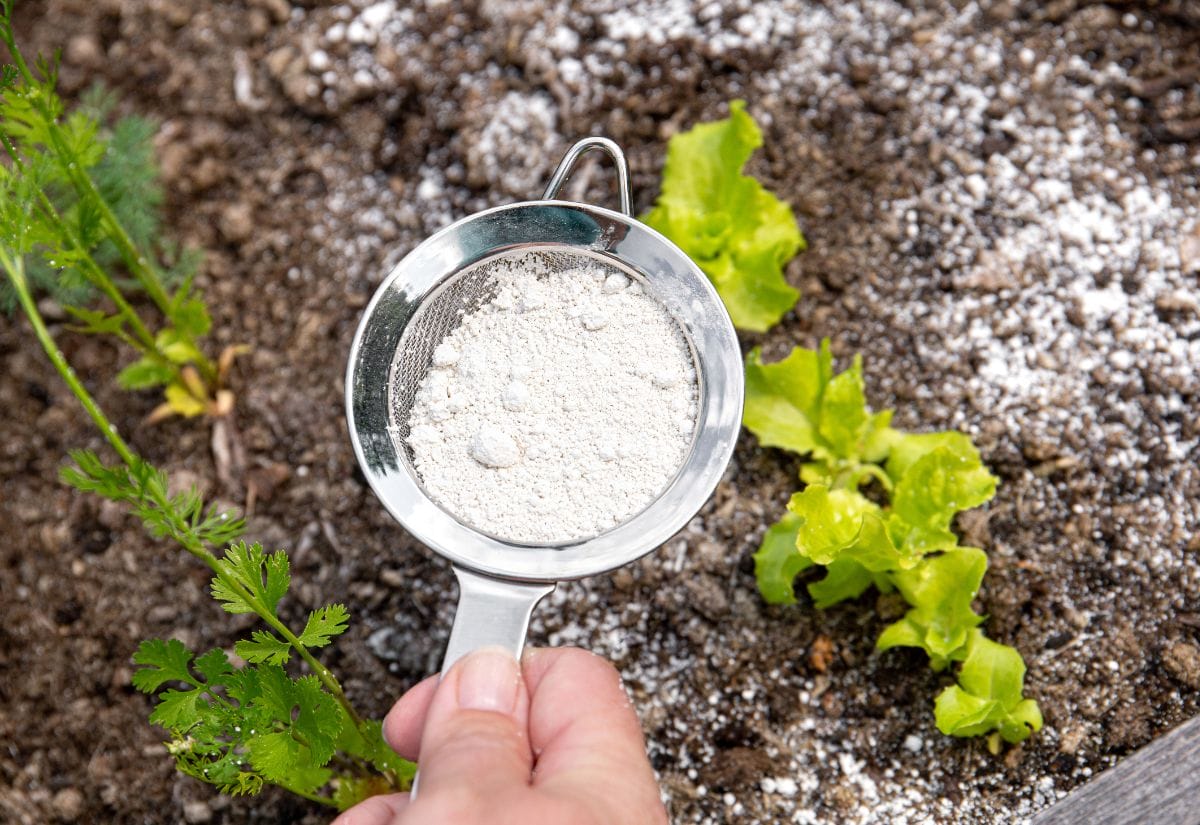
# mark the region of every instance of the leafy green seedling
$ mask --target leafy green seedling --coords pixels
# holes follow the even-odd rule
[[[824,567],[825,577],[808,583],[807,590],[819,609],[859,596],[873,585],[886,593],[897,589],[911,607],[903,618],[883,631],[876,645],[882,650],[903,646],[922,648],[936,671],[954,662],[976,662],[955,693],[942,692],[935,707],[939,728],[948,733],[949,708],[975,708],[980,716],[962,716],[952,728],[957,735],[975,735],[996,729],[1011,743],[1041,727],[1036,702],[1020,698],[1022,683],[1017,679],[1016,698],[981,693],[979,672],[986,660],[1011,677],[1016,650],[986,640],[976,628],[984,619],[972,609],[988,562],[980,549],[961,547],[951,525],[957,513],[983,504],[994,495],[996,482],[967,436],[956,432],[912,434],[891,427],[891,411],[871,412],[866,403],[860,356],[846,372],[834,373],[828,340],[816,350],[795,349],[779,363],[763,363],[757,349],[747,358],[744,424],[767,446],[780,447],[807,457],[799,472],[805,488],[791,497],[785,516],[768,530],[755,557],[758,588],[771,603],[795,603],[795,576],[813,567]]]
[[[217,649],[197,658],[177,640],[144,641],[135,655],[134,687],[159,698],[150,721],[167,729],[173,738],[167,745],[180,771],[233,794],[256,793],[266,783],[276,784],[307,798],[344,808],[371,794],[404,787],[416,770],[382,742],[379,723],[359,719],[345,700],[327,689],[328,672],[317,662],[317,674],[292,679],[282,669],[295,652],[312,661],[311,649],[323,647],[346,630],[350,616],[343,605],[333,604],[311,611],[303,631],[293,636],[278,618],[277,608],[290,586],[289,561],[283,550],[265,554],[260,546],[239,542],[228,549],[212,582],[212,594],[229,613],[267,613],[276,632],[257,630],[234,647],[246,664],[235,669],[224,652]],[[325,785],[335,788],[332,798],[318,794]],[[340,754],[339,771],[330,766]]]
[[[793,585],[796,576],[814,565],[808,557],[797,552],[798,534],[802,519],[789,513],[767,529],[755,559],[756,576],[765,599],[772,604],[794,604],[796,600]]]
[[[744,425],[758,436],[761,445],[782,448],[814,459],[803,466],[804,482],[854,490],[868,477],[876,478],[887,488],[893,483],[878,463],[886,458],[898,431],[890,429],[891,410],[870,414],[866,407],[861,358],[857,356],[849,369],[835,376],[828,341],[823,341],[818,351],[796,348],[784,359],[775,363],[762,363],[760,350],[752,350],[746,361],[746,389]]]
[[[876,643],[879,650],[903,646],[922,648],[929,655],[932,669],[940,671],[953,659],[965,657],[967,642],[972,632],[984,619],[971,608],[987,566],[986,554],[977,548],[957,547],[924,559],[913,569],[896,571],[891,576],[891,581],[912,607],[904,617],[884,630]]]
[[[172,737],[167,746],[180,771],[233,794],[258,792],[264,784],[275,784],[314,801],[346,808],[367,795],[404,789],[416,768],[387,749],[379,736],[379,723],[362,719],[350,704],[337,679],[313,654],[347,629],[350,614],[342,604],[330,604],[311,611],[301,631],[293,632],[278,613],[290,586],[290,564],[285,551],[264,552],[260,545],[237,541],[244,527],[242,520],[205,505],[194,490],[168,496],[167,476],[139,459],[110,427],[90,396],[80,386],[80,400],[99,417],[109,441],[125,462],[111,468],[89,451],[72,452],[76,466],[63,469],[63,479],[78,488],[128,505],[152,535],[173,540],[214,570],[210,593],[229,614],[254,614],[268,626],[235,643],[234,650],[247,664],[235,670],[220,649],[196,658],[176,640],[153,640],[143,643],[135,656],[134,687],[159,697],[150,721],[167,729]],[[295,656],[305,663],[312,675],[293,679],[282,670]],[[72,374],[56,349],[51,357],[64,376]],[[232,542],[220,559],[207,548]],[[35,329],[45,332],[40,316],[34,316]],[[29,300],[27,291],[18,291],[23,307]],[[332,796],[318,792],[326,785],[332,789]]]
[[[654,208],[643,217],[644,222],[668,236],[696,262],[715,285],[736,327],[753,331],[765,331],[794,306],[800,294],[783,278],[783,266],[806,246],[790,207],[765,189],[756,179],[741,174],[743,166],[763,141],[761,131],[746,112],[744,101],[732,102],[728,119],[699,125],[670,139],[660,195]]]
[[[1025,665],[1019,654],[1013,648],[990,641],[979,630],[972,632],[956,685],[948,686],[936,699],[935,714],[939,730],[948,735],[967,737],[996,732],[1008,743],[1018,743],[1042,727],[1043,720],[1036,701],[1023,697]]]
[[[845,372],[835,373],[828,340],[816,350],[796,348],[780,362],[764,363],[757,348],[747,357],[744,423],[765,447],[777,447],[804,456],[799,479],[807,486],[788,500],[787,513],[766,531],[755,557],[756,578],[763,597],[775,605],[796,603],[795,578],[812,568],[823,567],[825,576],[806,585],[818,609],[857,597],[873,586],[884,592],[899,591],[911,609],[880,635],[879,649],[906,646],[924,649],[936,671],[954,662],[975,662],[956,693],[942,692],[936,707],[939,729],[959,735],[974,735],[998,729],[1007,741],[1019,741],[1042,724],[1035,701],[1022,699],[1020,678],[1014,696],[996,697],[980,692],[976,675],[984,658],[1011,672],[1014,658],[1024,675],[1019,652],[986,640],[976,628],[984,619],[972,609],[988,562],[982,550],[960,547],[952,526],[957,514],[991,500],[997,483],[966,435],[957,432],[909,433],[891,427],[892,411],[872,412],[867,405],[860,355]],[[789,207],[741,171],[763,136],[740,100],[732,102],[728,119],[699,125],[670,139],[660,198],[643,220],[676,242],[710,277],[738,328],[764,332],[792,308],[800,294],[783,279],[782,266],[806,245]],[[967,715],[948,728],[949,707],[963,708],[993,701],[978,719]]]

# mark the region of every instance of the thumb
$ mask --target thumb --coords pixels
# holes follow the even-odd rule
[[[461,802],[476,800],[485,811],[498,796],[529,785],[533,759],[528,737],[529,698],[518,663],[508,651],[494,647],[474,651],[455,663],[440,682],[430,704],[421,741],[419,757],[420,773],[418,798],[422,800],[443,795],[453,796]]]

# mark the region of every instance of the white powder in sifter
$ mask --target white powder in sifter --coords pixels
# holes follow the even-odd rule
[[[419,385],[410,417],[408,442],[425,489],[441,505],[474,527],[511,541],[556,542],[591,537],[612,528],[651,503],[681,467],[695,428],[697,383],[690,351],[672,316],[638,284],[606,266],[590,265],[555,272],[534,252],[494,265],[499,290],[493,299],[468,316],[435,348],[430,369]]]

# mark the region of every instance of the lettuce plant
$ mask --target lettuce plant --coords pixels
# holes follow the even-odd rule
[[[891,411],[871,412],[865,401],[861,356],[846,370],[835,375],[828,340],[817,350],[796,349],[779,363],[763,363],[757,349],[747,357],[745,423],[764,446],[779,447],[807,457],[799,472],[805,488],[791,497],[784,518],[769,528],[755,557],[757,581],[763,597],[771,603],[795,603],[794,579],[812,566],[824,568],[824,576],[806,585],[818,609],[856,597],[873,586],[884,592],[898,591],[911,607],[904,616],[881,633],[877,648],[912,647],[923,649],[935,671],[959,662],[958,683],[943,690],[934,704],[938,729],[954,736],[993,734],[1015,744],[1043,724],[1036,701],[1022,697],[1025,666],[1017,650],[986,639],[978,627],[985,619],[972,608],[988,563],[981,549],[960,546],[952,525],[956,514],[991,500],[997,483],[966,436],[957,432],[909,433],[891,427]]]
[[[699,125],[670,139],[660,195],[655,206],[642,220],[669,237],[695,261],[715,285],[737,328],[761,332],[773,325],[794,306],[800,294],[783,278],[783,266],[806,246],[790,207],[765,189],[756,179],[741,174],[743,166],[763,141],[762,134],[740,100],[732,102],[728,119]]]

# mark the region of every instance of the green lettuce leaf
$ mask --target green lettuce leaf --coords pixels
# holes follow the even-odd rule
[[[757,348],[748,355],[745,368],[746,388],[743,424],[756,435],[763,447],[778,447],[802,454],[820,450],[816,429],[823,393],[832,377],[832,358],[828,340],[823,340],[818,351],[796,348],[783,360],[768,364],[762,362],[761,353]]]
[[[839,559],[853,560],[871,573],[880,573],[911,568],[920,557],[902,550],[893,543],[883,520],[881,508],[856,491],[848,489],[829,489],[821,485],[812,484],[793,496],[788,505],[789,511],[801,519],[797,534],[797,546],[800,553],[818,564],[827,565]]]
[[[856,598],[876,581],[871,572],[853,560],[843,558],[835,561],[827,566],[826,576],[821,580],[809,584],[807,589],[817,608],[824,609],[845,600]]]
[[[934,670],[942,670],[949,661],[961,659],[966,655],[966,646],[972,632],[984,619],[970,608],[987,567],[987,558],[984,552],[975,548],[955,548],[939,555],[927,557],[912,569],[895,572],[891,577],[893,583],[912,607],[903,618],[884,630],[877,642],[877,649],[884,650],[899,646],[921,647],[929,656]]]
[[[850,368],[834,375],[829,341],[825,338],[817,351],[795,347],[786,358],[774,363],[763,363],[759,349],[752,350],[746,360],[746,391],[743,424],[756,435],[763,446],[777,447],[812,456],[813,462],[805,465],[802,476],[806,482],[853,487],[868,476],[875,477],[888,487],[892,481],[876,463],[884,460],[893,444],[902,435],[890,427],[891,409],[872,414],[867,406],[863,383],[861,358],[856,357]]]
[[[965,435],[954,432],[931,434],[937,439],[923,438],[925,445],[937,445],[912,460],[912,448],[905,444],[922,436],[905,436],[893,448],[889,463],[889,473],[895,480],[892,503],[894,513],[910,525],[932,531],[946,531],[957,512],[979,506],[992,498],[995,492],[997,480],[983,465],[978,452]],[[901,465],[904,471],[896,477],[895,472]]]
[[[1024,661],[1014,648],[988,640],[979,630],[973,630],[969,639],[967,654],[959,674],[958,684],[947,687],[938,696],[935,705],[935,717],[938,729],[944,734],[961,737],[979,736],[996,730],[1008,743],[1018,743],[1042,727],[1043,719],[1036,700],[1023,698]]]
[[[762,134],[740,100],[730,103],[730,118],[699,125],[670,139],[661,192],[655,206],[642,220],[674,241],[697,263],[714,284],[737,328],[764,332],[793,307],[800,294],[783,278],[783,266],[806,245],[790,207],[740,171],[755,149],[762,145]]]
[[[810,485],[789,500],[788,510],[800,519],[796,542],[800,553],[816,563],[828,565],[854,545],[863,531],[864,515],[878,513],[879,507],[857,492],[841,489],[832,491],[821,485]]]
[[[792,604],[796,602],[793,584],[796,575],[813,565],[812,561],[799,553],[797,546],[797,534],[801,521],[799,517],[789,512],[767,530],[758,550],[754,556],[756,577],[759,589],[765,600],[772,604]]]

